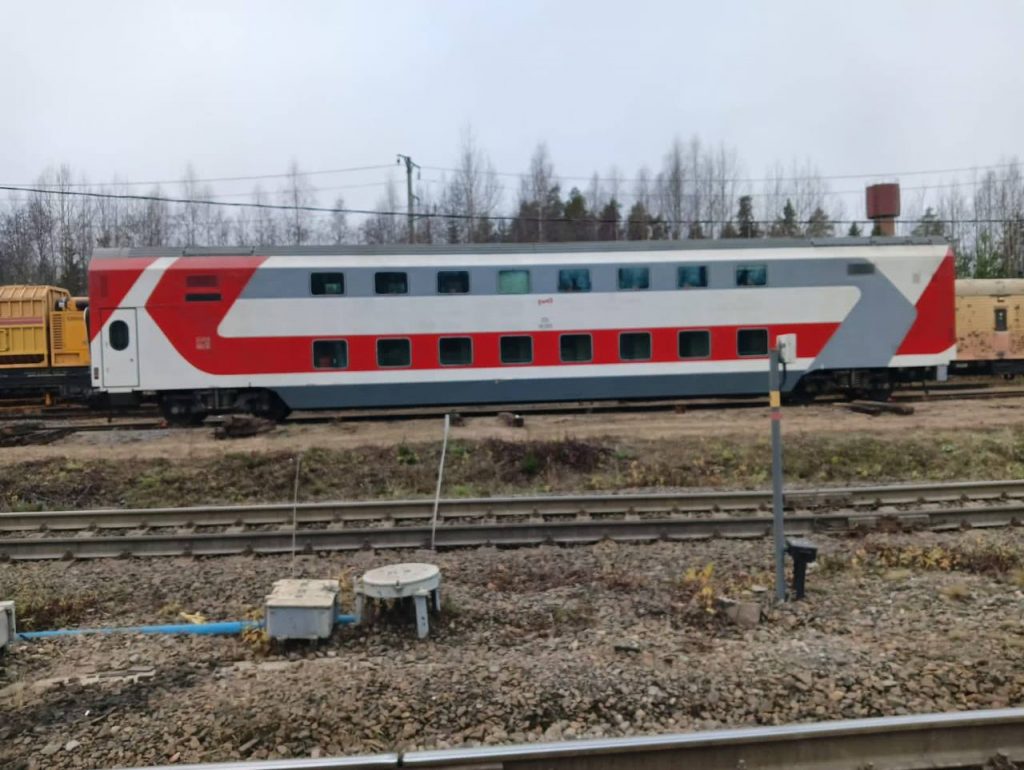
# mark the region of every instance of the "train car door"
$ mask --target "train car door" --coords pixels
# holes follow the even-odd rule
[[[104,327],[101,348],[102,354],[103,376],[102,382],[104,387],[137,387],[139,383],[137,328],[135,309],[119,309],[108,312],[108,320]]]

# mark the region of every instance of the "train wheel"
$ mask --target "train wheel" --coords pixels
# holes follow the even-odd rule
[[[161,411],[168,424],[177,427],[194,427],[202,425],[208,413],[191,399],[168,397],[161,400]]]

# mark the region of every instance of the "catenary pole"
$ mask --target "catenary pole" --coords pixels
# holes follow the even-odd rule
[[[407,210],[408,240],[410,244],[415,243],[414,218],[414,203],[415,197],[413,193],[413,168],[419,168],[408,155],[398,154],[397,157],[399,163],[404,163],[406,169],[407,181]]]

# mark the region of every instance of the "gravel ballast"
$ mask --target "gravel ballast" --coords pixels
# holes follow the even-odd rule
[[[296,576],[345,579],[382,563],[423,560],[440,564],[444,579],[445,611],[424,642],[416,641],[412,625],[388,619],[372,627],[339,630],[328,643],[266,649],[256,640],[235,638],[113,636],[72,638],[19,644],[0,665],[0,766],[15,768],[78,768],[308,756],[652,733],[735,726],[1024,705],[1024,536],[1018,528],[972,533],[875,534],[860,539],[818,538],[824,558],[809,576],[808,600],[770,610],[770,541],[713,541],[508,550],[480,549],[433,554],[368,552],[298,557]],[[274,580],[291,575],[288,557],[232,557],[206,560],[170,559],[8,564],[0,566],[0,598],[19,598],[40,621],[85,626],[181,622],[183,613],[199,613],[208,620],[241,619],[257,609]],[[766,606],[759,624],[743,628],[728,621],[718,600],[722,595]]]

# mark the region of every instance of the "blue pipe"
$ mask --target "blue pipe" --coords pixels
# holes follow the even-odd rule
[[[30,640],[72,636],[106,634],[211,635],[236,635],[250,629],[263,627],[263,621],[226,621],[222,622],[136,626],[66,629],[19,632],[18,637],[24,640]],[[335,623],[339,625],[348,625],[356,622],[356,616],[348,614],[335,615]]]

